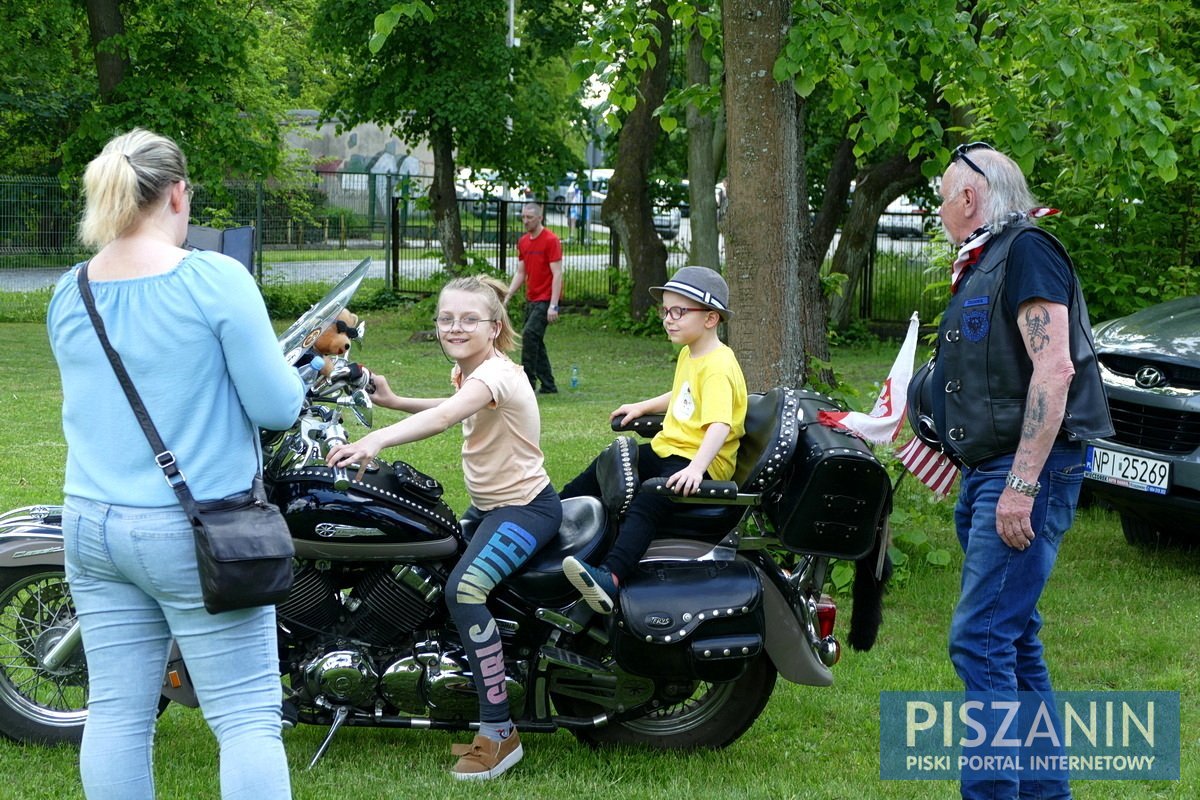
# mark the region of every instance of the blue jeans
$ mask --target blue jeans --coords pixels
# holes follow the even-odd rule
[[[203,607],[191,528],[181,508],[142,508],[110,505],[68,496],[63,516],[67,576],[80,621],[89,675],[89,702],[80,758],[84,791],[89,800],[151,800],[155,795],[152,767],[153,739],[160,691],[171,639],[177,639],[206,720],[219,741],[221,797],[225,800],[276,800],[291,797],[286,757],[281,738],[281,688],[273,606],[210,615]]]
[[[1038,634],[1043,622],[1036,606],[1055,563],[1062,536],[1072,524],[1082,481],[1082,451],[1079,444],[1054,446],[1038,479],[1043,488],[1034,501],[1030,520],[1036,538],[1024,551],[1008,547],[996,532],[996,508],[1014,457],[1005,455],[964,470],[955,513],[956,532],[964,552],[961,594],[951,622],[949,646],[951,660],[968,693],[985,692],[991,696],[1014,697],[1017,691],[1035,692],[1052,699],[1051,681]],[[961,790],[963,799],[1009,800],[1018,797],[1045,800],[1071,798],[1066,775],[1056,780],[1021,780],[1016,771],[990,772],[985,780],[974,779],[964,770]]]

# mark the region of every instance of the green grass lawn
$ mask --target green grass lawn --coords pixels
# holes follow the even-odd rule
[[[898,494],[894,523],[897,534],[925,534],[928,547],[950,553],[949,566],[934,566],[915,553],[887,598],[884,627],[873,652],[844,654],[831,688],[799,687],[780,681],[764,714],[742,739],[723,752],[683,754],[588,750],[567,733],[525,736],[526,759],[508,776],[484,786],[463,786],[449,779],[449,745],[464,736],[416,731],[344,729],[315,770],[305,770],[325,731],[305,726],[285,734],[296,798],[471,797],[538,798],[803,798],[807,799],[957,798],[956,783],[879,781],[879,692],[897,690],[952,690],[960,688],[946,654],[947,627],[957,593],[960,556],[950,527],[950,502],[938,502],[913,480],[905,480]],[[1087,508],[1067,536],[1042,606],[1046,652],[1059,690],[1177,690],[1182,695],[1182,780],[1178,782],[1076,781],[1072,790],[1082,800],[1200,797],[1200,716],[1197,712],[1200,653],[1200,551],[1139,552],[1125,544],[1115,516]],[[562,393],[540,398],[547,469],[558,486],[577,473],[610,438],[607,413],[622,402],[656,395],[669,388],[674,354],[665,339],[632,339],[605,331],[593,320],[567,316],[547,337]],[[0,400],[5,416],[0,508],[59,500],[64,450],[58,416],[61,392],[42,324],[0,324],[11,344],[0,356],[0,368],[9,378]],[[398,392],[419,395],[446,394],[449,364],[432,342],[408,340],[427,324],[425,316],[390,312],[368,315],[368,335],[354,357],[387,376]],[[217,798],[216,747],[198,712],[172,706],[159,723],[156,764],[160,798]],[[31,748],[0,742],[1,798],[79,799],[76,750]],[[392,454],[443,480],[449,504],[461,512],[466,500],[458,459],[459,435],[453,433],[396,449]],[[858,390],[865,411],[899,346],[888,344],[835,352],[834,368]],[[838,631],[847,630],[850,603],[841,597]],[[571,365],[580,367],[580,388],[567,388]],[[398,418],[392,411],[379,411],[376,425]]]

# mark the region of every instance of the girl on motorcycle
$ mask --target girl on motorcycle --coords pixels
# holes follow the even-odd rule
[[[464,521],[478,521],[474,535],[447,583],[447,605],[463,640],[480,698],[480,731],[470,745],[456,745],[452,752],[460,757],[450,772],[456,779],[485,780],[500,775],[520,760],[524,752],[509,713],[504,660],[497,623],[485,605],[489,593],[557,534],[562,518],[562,506],[545,470],[540,445],[540,418],[536,398],[522,367],[505,355],[516,347],[517,336],[503,304],[506,285],[486,276],[457,278],[442,288],[435,322],[442,350],[456,363],[450,372],[455,394],[447,398],[413,398],[396,396],[382,376],[375,375],[374,403],[413,415],[390,426],[375,430],[355,442],[331,446],[327,460],[332,467],[358,467],[360,476],[374,457],[385,448],[434,436],[461,422],[463,433],[462,462],[471,505],[463,516]]]

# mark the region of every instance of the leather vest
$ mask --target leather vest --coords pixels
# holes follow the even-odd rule
[[[1010,311],[1005,288],[1007,261],[1012,244],[1020,234],[1040,235],[1048,239],[1074,273],[1073,264],[1059,241],[1025,220],[1008,226],[985,247],[983,255],[965,278],[946,309],[938,334],[938,350],[932,390],[944,392],[944,409],[935,408],[935,420],[944,447],[961,463],[972,467],[992,458],[1017,451],[1025,415],[1025,402],[1033,370],[1015,315]],[[1089,317],[1077,276],[1068,308],[1069,346],[1075,373],[1069,389],[1059,439],[1074,441],[1110,436],[1114,432],[1096,358]]]

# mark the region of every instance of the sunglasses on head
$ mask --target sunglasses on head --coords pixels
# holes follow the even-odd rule
[[[992,145],[982,141],[977,141],[966,144],[961,144],[954,149],[954,153],[951,159],[951,163],[961,160],[964,164],[987,180],[987,175],[976,163],[969,158],[968,153],[974,150],[996,150]]]

